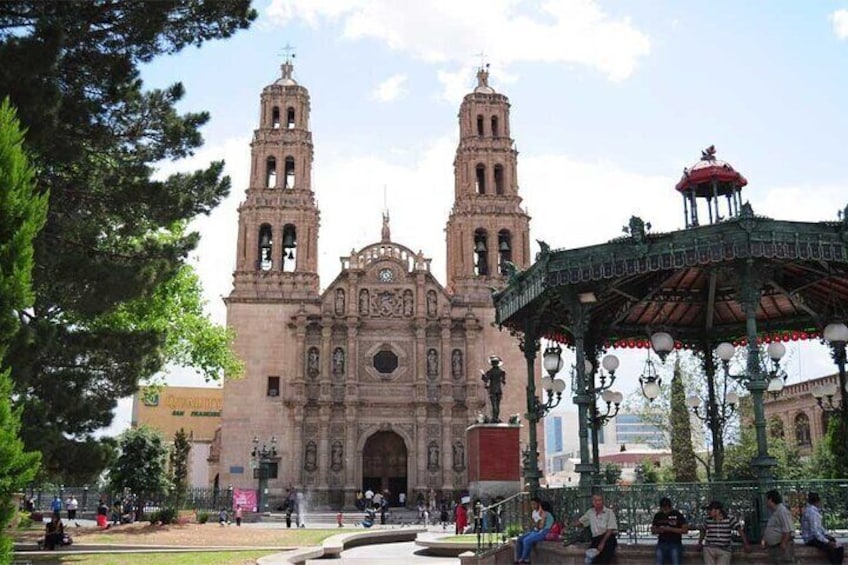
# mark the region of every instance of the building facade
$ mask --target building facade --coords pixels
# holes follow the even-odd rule
[[[842,392],[839,388],[838,375],[836,374],[786,385],[778,396],[766,395],[764,399],[764,407],[769,435],[782,437],[791,445],[795,445],[803,456],[811,455],[824,436],[827,430],[829,413],[821,409],[812,393],[816,387],[827,384],[836,385],[837,394],[831,399],[834,406],[840,406]]]
[[[232,293],[226,298],[227,322],[236,332],[235,349],[245,363],[245,377],[225,383],[221,430],[210,460],[210,480],[240,488],[255,488],[261,480],[270,500],[284,495],[287,488],[305,489],[314,504],[351,505],[357,489],[389,490],[393,501],[403,491],[410,500],[417,491],[439,490],[448,495],[466,486],[465,431],[489,405],[479,370],[489,368],[489,355],[501,356],[507,377],[501,408],[502,418],[525,411],[526,364],[514,338],[495,327],[490,289],[505,287],[508,262],[525,269],[530,263],[528,215],[521,209],[516,169],[517,155],[510,131],[509,100],[488,85],[488,71],[480,68],[477,87],[463,99],[459,112],[459,141],[454,162],[454,204],[446,225],[447,279],[444,285],[432,275],[430,258],[392,240],[388,211],[384,211],[380,240],[342,256],[342,270],[322,291],[317,268],[320,217],[311,183],[313,143],[309,127],[310,101],[308,90],[294,80],[291,60],[282,64],[282,76],[260,93],[260,123],[253,136],[250,182],[239,210],[237,259]],[[255,446],[274,443],[258,457]]]
[[[208,487],[213,479],[209,476],[208,459],[211,446],[220,427],[223,402],[222,388],[200,387],[180,387],[167,386],[154,388],[142,387],[133,398],[131,427],[147,426],[162,432],[167,442],[173,442],[176,431],[183,429],[188,436],[191,446],[188,465],[188,484],[193,487]]]

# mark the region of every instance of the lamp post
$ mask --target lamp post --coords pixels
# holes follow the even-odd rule
[[[591,409],[588,415],[587,423],[592,432],[592,461],[594,482],[597,483],[600,472],[599,455],[599,428],[604,425],[617,414],[620,402],[616,404],[615,413],[611,414],[609,401],[607,405],[606,417],[602,417],[596,403],[599,396],[605,399],[611,398],[609,394],[617,394],[609,391],[616,379],[616,371],[620,364],[617,356],[611,354],[603,357],[601,361],[601,366],[595,374],[593,364],[587,359],[584,363],[588,386],[588,393],[591,399]],[[572,386],[576,392],[576,367],[572,368]],[[598,382],[596,386],[596,375]]]
[[[251,454],[254,471],[254,478],[258,478],[257,501],[257,511],[261,512],[263,508],[263,502],[267,507],[267,501],[263,495],[266,494],[270,469],[270,465],[277,456],[276,443],[276,437],[272,436],[270,440],[270,448],[263,441],[260,448],[260,441],[258,437],[254,436],[253,441],[253,448]]]
[[[848,434],[848,384],[846,384],[846,342],[848,342],[848,327],[842,323],[831,323],[823,330],[823,337],[830,346],[833,359],[838,369],[838,384],[832,383],[823,384],[814,388],[812,393],[816,400],[818,405],[824,412],[838,416],[842,431],[841,438]],[[833,401],[838,392],[841,401]]]
[[[541,385],[543,392],[544,402],[535,395],[535,387],[528,386],[528,409],[527,418],[529,422],[528,447],[523,453],[523,463],[525,479],[529,485],[531,493],[538,492],[540,480],[542,474],[538,465],[538,446],[536,432],[538,422],[551,410],[560,404],[566,386],[565,382],[555,377],[563,367],[562,348],[557,344],[547,346],[543,355],[543,366],[548,375],[541,378]],[[529,374],[527,378],[533,378]]]
[[[639,379],[641,389],[644,396],[651,402],[659,396],[661,389],[662,380],[657,371],[652,359],[649,350],[645,365]],[[651,348],[660,358],[663,365],[667,357],[674,347],[674,340],[672,336],[666,332],[655,332],[650,336]]]
[[[704,404],[703,411],[701,407],[701,397],[694,395],[688,397],[686,403],[696,417],[707,424],[710,430],[713,442],[713,461],[716,479],[721,479],[723,471],[723,431],[730,417],[735,413],[739,403],[739,396],[733,391],[725,393],[721,403],[716,402],[714,391],[710,391],[710,397]]]

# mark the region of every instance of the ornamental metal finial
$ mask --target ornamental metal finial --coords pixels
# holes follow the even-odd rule
[[[712,145],[701,151],[701,159],[705,161],[716,161],[715,153],[716,155],[716,150],[714,145]]]

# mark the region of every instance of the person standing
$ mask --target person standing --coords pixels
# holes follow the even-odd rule
[[[406,493],[404,492],[400,492],[399,495],[399,505],[404,508],[406,507]]]
[[[54,517],[61,520],[61,512],[63,504],[61,499],[59,495],[56,495],[51,503],[51,509]]]
[[[777,490],[771,490],[766,493],[766,504],[771,513],[763,533],[762,545],[768,549],[770,563],[779,564],[794,563],[794,543],[793,539],[794,529],[791,513],[782,502],[782,497]]]
[[[235,519],[237,527],[240,527],[241,525],[243,515],[243,511],[241,505],[237,505],[234,514]]]
[[[603,494],[597,493],[592,496],[592,507],[582,516],[575,521],[574,525],[580,525],[590,528],[592,537],[589,550],[587,550],[587,557],[592,559],[586,562],[599,564],[608,563],[613,559],[617,543],[617,521],[613,510],[604,506]],[[597,554],[591,550],[596,550]]]
[[[698,551],[703,551],[703,562],[707,565],[729,565],[732,555],[732,532],[736,531],[741,538],[746,552],[750,552],[750,546],[744,532],[736,518],[727,515],[720,501],[711,501],[707,507],[708,516],[701,531],[697,546]],[[706,539],[706,546],[703,544]]]
[[[682,535],[687,533],[689,529],[685,518],[679,510],[673,508],[670,498],[665,497],[660,500],[660,511],[654,515],[651,529],[653,534],[658,535],[656,554],[656,565],[663,565],[668,562],[672,565],[680,565],[682,561],[683,550]]]
[[[71,521],[75,521],[78,508],[78,501],[72,493],[66,500],[65,504],[69,522]],[[78,526],[80,524],[75,524]]]
[[[803,512],[801,519],[801,535],[805,544],[817,548],[825,553],[830,564],[841,564],[844,559],[844,547],[837,542],[835,538],[827,534],[822,525],[821,506],[821,499],[819,495],[813,491],[808,494],[808,503]]]
[[[467,510],[464,503],[461,502],[455,509],[455,533],[459,535],[463,534],[466,527],[468,523],[468,517]]]
[[[537,497],[534,497],[530,500],[532,509],[531,519],[534,525],[531,530],[521,535],[516,539],[515,550],[515,563],[530,563],[530,554],[534,545],[540,541],[544,540],[554,523],[554,518],[553,514],[544,510],[541,500]]]

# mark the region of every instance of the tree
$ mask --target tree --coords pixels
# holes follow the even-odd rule
[[[614,463],[605,463],[601,469],[601,478],[606,485],[613,485],[617,484],[621,477],[622,471],[620,466]]]
[[[0,2],[0,96],[10,95],[28,132],[25,145],[36,162],[38,186],[49,193],[49,210],[45,228],[35,240],[34,305],[18,314],[21,326],[8,356],[17,400],[23,408],[21,433],[27,447],[43,452],[48,474],[58,475],[92,461],[108,461],[110,448],[91,439],[92,432],[109,424],[117,399],[134,393],[140,381],[156,374],[167,360],[168,347],[180,331],[197,330],[194,324],[123,323],[119,310],[155,312],[150,302],[163,292],[179,293],[183,285],[166,286],[182,276],[187,254],[196,246],[198,235],[182,231],[186,221],[213,209],[229,192],[229,179],[222,176],[223,163],[217,162],[202,170],[153,181],[155,162],[188,156],[203,143],[198,129],[209,120],[207,113],[178,114],[175,107],[185,93],[180,83],[161,90],[143,91],[138,69],[140,63],[213,39],[230,37],[257,17],[248,0],[176,0],[168,2],[40,1]],[[220,355],[212,354],[201,369],[208,374],[220,374]],[[179,320],[185,311],[177,309],[168,313],[167,321]],[[222,348],[227,340],[208,339],[206,346]],[[67,452],[81,456],[75,463],[62,459]],[[171,302],[181,305],[178,295]]]
[[[110,469],[110,482],[112,489],[116,492],[127,490],[145,500],[166,493],[170,484],[167,475],[167,461],[168,449],[160,431],[144,426],[127,430],[119,438],[120,453]]]
[[[171,447],[169,457],[170,479],[172,486],[172,499],[174,507],[178,509],[183,507],[188,486],[188,459],[191,448],[191,444],[188,436],[182,427],[175,434],[173,444]]]
[[[839,412],[835,412],[828,420],[828,425],[823,444],[828,455],[825,465],[818,469],[820,475],[828,478],[837,479],[843,479],[848,476],[848,427],[845,420]]]
[[[670,418],[672,463],[675,470],[675,482],[694,482],[698,481],[695,455],[692,445],[691,436],[690,417],[686,402],[686,396],[680,366],[679,356],[675,361],[674,372],[671,385],[671,407]]]
[[[8,344],[17,330],[18,323],[16,313],[32,304],[31,275],[33,259],[33,239],[44,224],[47,206],[47,195],[38,195],[34,188],[34,172],[23,149],[23,133],[14,111],[6,98],[0,105],[0,361],[2,361]],[[12,495],[34,478],[41,457],[38,453],[26,452],[20,436],[20,410],[12,407],[13,391],[8,369],[0,367],[0,563],[11,562],[12,542],[4,533],[15,512]]]

